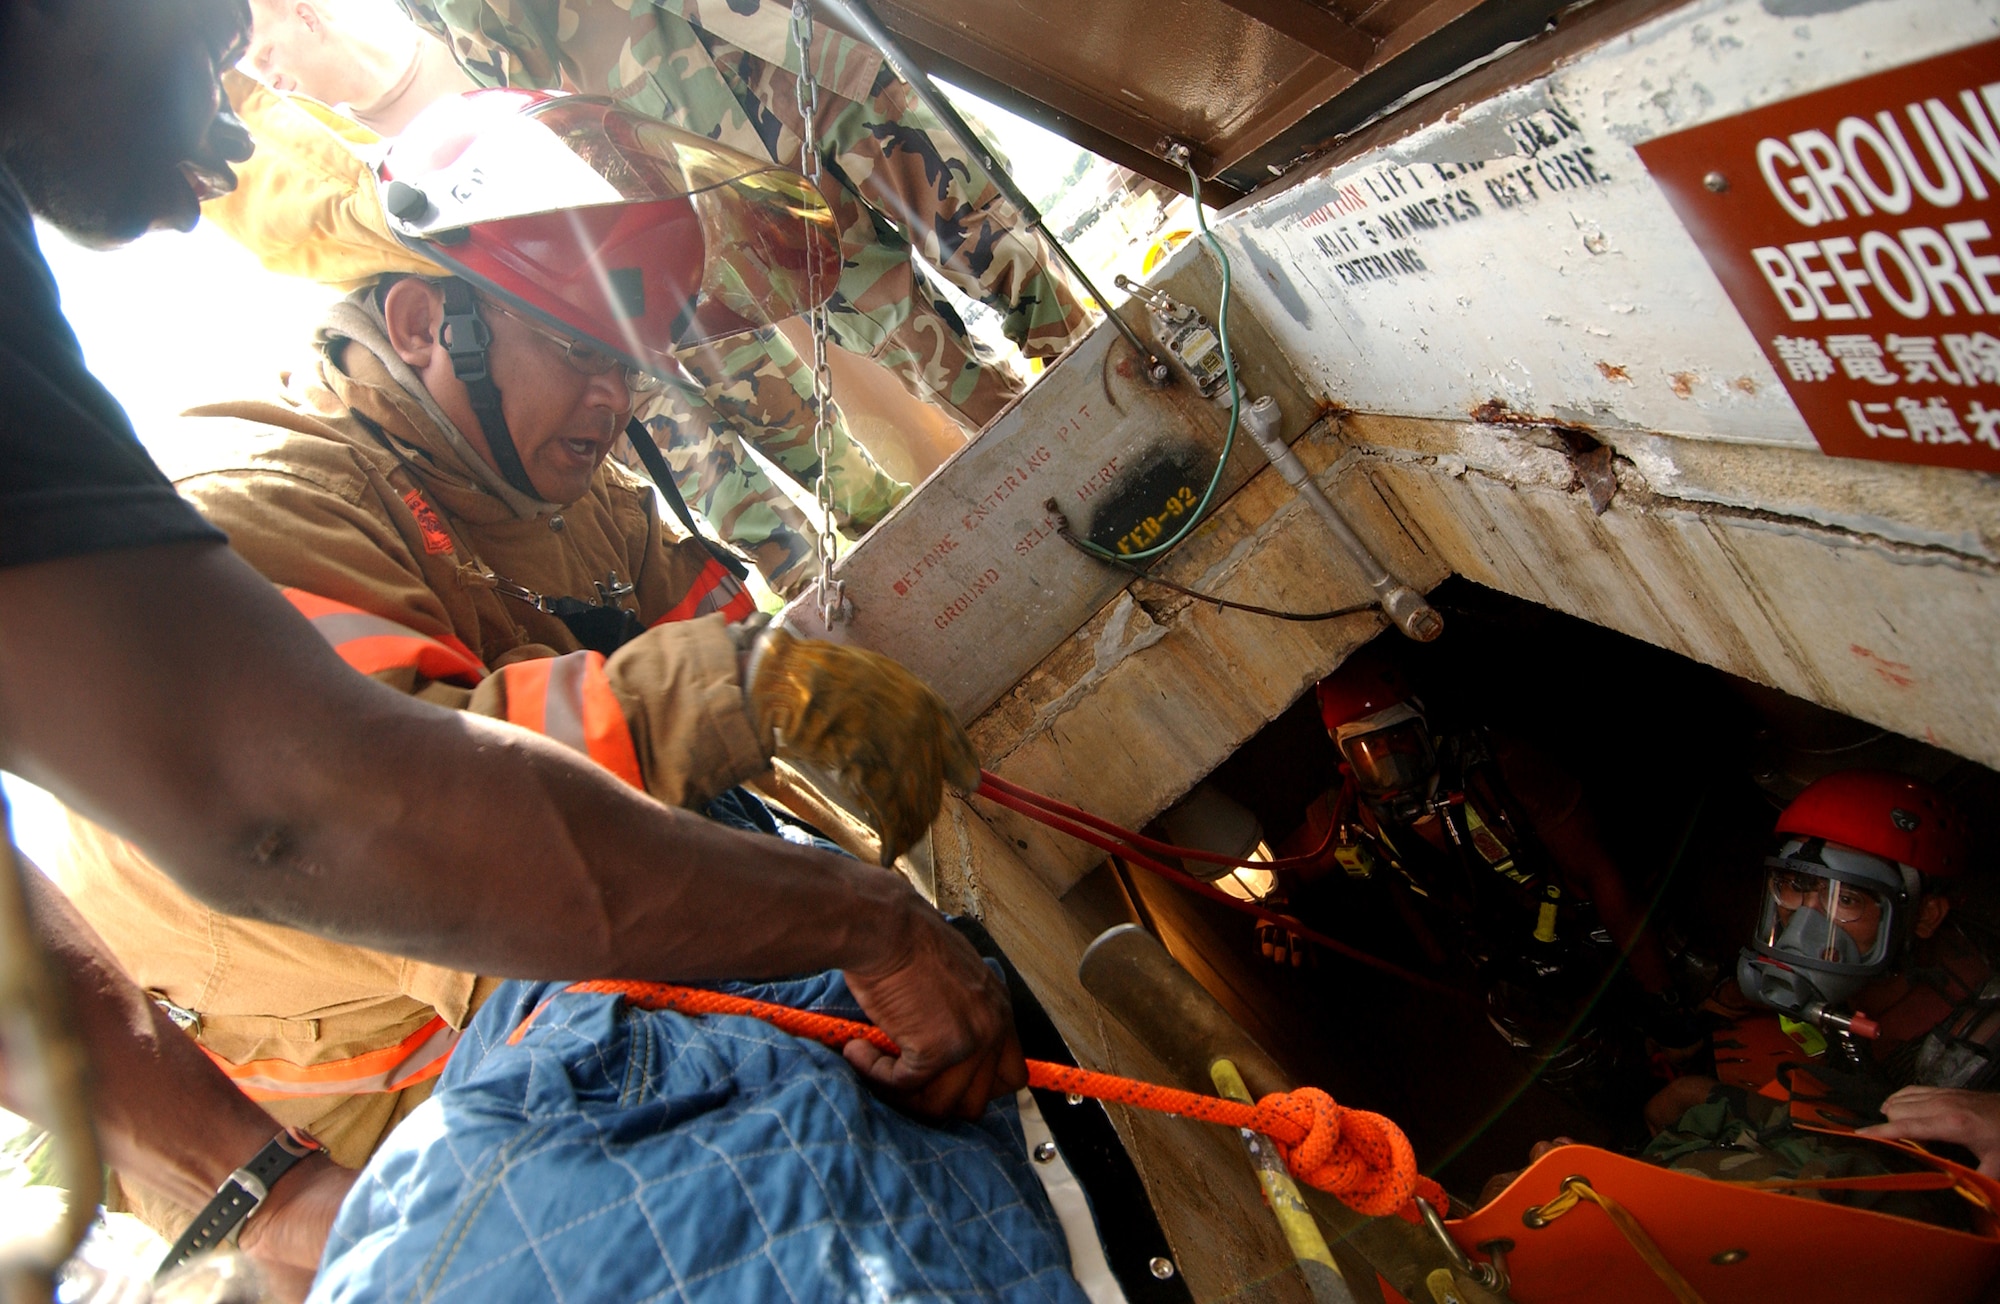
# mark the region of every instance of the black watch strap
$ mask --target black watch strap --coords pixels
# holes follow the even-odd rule
[[[196,1256],[209,1251],[230,1238],[269,1194],[270,1187],[296,1164],[324,1148],[301,1129],[287,1129],[279,1133],[248,1162],[222,1183],[215,1195],[186,1228],[158,1267],[156,1280]]]

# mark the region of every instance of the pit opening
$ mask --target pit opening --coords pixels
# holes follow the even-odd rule
[[[1890,769],[1940,788],[1969,818],[1974,852],[1966,893],[1949,919],[1986,956],[2000,955],[2000,889],[1992,860],[2000,825],[2000,775],[1977,763],[1547,608],[1454,577],[1431,595],[1446,617],[1447,636],[1423,646],[1386,632],[1376,644],[1408,675],[1436,734],[1482,731],[1553,766],[1555,788],[1572,783],[1592,827],[1667,953],[1671,980],[1690,1008],[1731,974],[1756,921],[1763,870],[1779,809],[1815,778],[1845,768]],[[1137,918],[1299,1081],[1322,1085],[1343,1103],[1390,1114],[1412,1138],[1420,1164],[1469,1204],[1493,1174],[1521,1168],[1533,1143],[1560,1136],[1629,1153],[1648,1139],[1640,1109],[1665,1080],[1647,1057],[1638,987],[1613,945],[1600,991],[1577,1005],[1581,1032],[1596,1030],[1601,1046],[1589,1068],[1575,1073],[1504,1042],[1463,940],[1388,872],[1357,880],[1337,868],[1304,885],[1287,875],[1285,909],[1337,940],[1461,991],[1445,997],[1322,950],[1304,967],[1273,964],[1260,953],[1258,922],[1118,861],[1106,861],[1069,891],[1063,903],[1095,928]],[[1264,845],[1281,857],[1318,846],[1329,792],[1339,791],[1341,758],[1310,690],[1209,775],[1205,784],[1256,817]],[[1176,830],[1159,821],[1147,833],[1171,841]]]

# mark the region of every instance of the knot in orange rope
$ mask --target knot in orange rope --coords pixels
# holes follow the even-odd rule
[[[1253,1128],[1270,1136],[1295,1178],[1335,1196],[1357,1212],[1372,1216],[1400,1215],[1411,1218],[1413,1196],[1421,1195],[1443,1208],[1441,1187],[1419,1174],[1410,1141],[1392,1121],[1376,1113],[1339,1106],[1323,1089],[1303,1087],[1287,1093],[1272,1093],[1258,1102]]]
[[[1293,1175],[1367,1216],[1397,1215],[1412,1223],[1420,1220],[1412,1196],[1422,1196],[1441,1210],[1449,1207],[1441,1186],[1418,1173],[1412,1145],[1393,1121],[1382,1115],[1338,1105],[1325,1091],[1309,1087],[1265,1096],[1256,1106],[1066,1065],[1027,1060],[1029,1085],[1264,1133],[1273,1141]],[[877,1027],[818,1012],[795,1009],[704,989],[626,980],[595,980],[571,984],[565,991],[616,995],[642,1008],[675,1010],[688,1015],[752,1016],[790,1033],[839,1049],[852,1039],[865,1040],[893,1055],[895,1043]],[[544,1001],[509,1035],[509,1045],[519,1041],[550,1002]]]

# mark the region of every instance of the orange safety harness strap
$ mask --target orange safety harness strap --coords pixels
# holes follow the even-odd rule
[[[1816,1178],[1777,1178],[1735,1181],[1730,1184],[1760,1190],[1785,1190],[1790,1189],[1915,1191],[1961,1189],[1961,1184],[1953,1174],[1943,1171],[1872,1174],[1863,1176]]]
[[[1446,1197],[1438,1184],[1417,1172],[1413,1149],[1401,1130],[1385,1116],[1339,1106],[1324,1092],[1311,1087],[1267,1095],[1256,1106],[1039,1060],[1028,1060],[1029,1085],[1260,1132],[1272,1140],[1295,1177],[1331,1194],[1356,1211],[1369,1216],[1397,1215],[1417,1222],[1416,1195],[1442,1207]],[[837,1048],[862,1039],[892,1055],[899,1052],[888,1036],[873,1025],[716,992],[668,984],[615,980],[573,983],[565,992],[615,995],[638,1007],[694,1015],[729,1015],[755,1017],[793,1035]],[[515,1029],[507,1041],[517,1044],[547,1005],[545,1001]]]
[[[581,751],[632,786],[644,790],[644,781],[627,720],[604,671],[605,657],[594,651],[578,651],[555,657],[526,660],[506,666],[500,672],[507,691],[507,720]]]
[[[438,1015],[397,1044],[342,1059],[303,1065],[280,1059],[262,1059],[235,1065],[203,1047],[210,1058],[252,1101],[331,1095],[348,1095],[398,1091],[439,1076],[462,1033]]]

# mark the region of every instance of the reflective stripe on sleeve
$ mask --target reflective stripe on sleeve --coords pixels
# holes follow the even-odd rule
[[[425,678],[473,686],[486,676],[484,665],[463,642],[448,634],[440,638],[423,635],[394,621],[303,590],[288,587],[281,592],[319,632],[349,666],[364,675],[392,669],[412,669]]]
[[[252,1100],[260,1101],[311,1096],[368,1094],[398,1091],[439,1076],[462,1033],[449,1025],[442,1016],[437,1016],[396,1045],[342,1059],[304,1065],[280,1059],[262,1059],[235,1065],[203,1047],[205,1053]]]
[[[757,609],[752,594],[717,560],[710,557],[679,603],[654,622],[654,626],[677,621],[690,620],[718,611],[722,612],[728,622],[734,623],[745,619]]]
[[[556,657],[527,660],[504,667],[500,672],[506,687],[508,721],[581,751],[630,784],[643,790],[644,783],[628,723],[604,672],[605,657],[592,651],[579,651]]]

